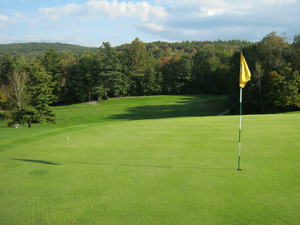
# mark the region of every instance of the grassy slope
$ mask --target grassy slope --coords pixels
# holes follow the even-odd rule
[[[96,104],[91,104],[87,103],[68,106],[55,107],[54,112],[57,118],[57,122],[55,125],[49,124],[37,125],[33,124],[33,129],[7,129],[7,126],[5,122],[0,122],[0,130],[1,134],[0,139],[0,151],[10,147],[30,141],[39,139],[43,137],[72,130],[81,129],[102,123],[112,123],[131,120],[178,117],[185,116],[199,116],[216,115],[226,110],[225,106],[226,98],[225,96],[150,96],[152,97],[118,98],[112,99]]]
[[[64,124],[72,125],[72,121],[59,122],[56,128],[46,128],[36,127],[29,132],[52,130],[51,136],[38,139],[31,139],[24,144],[16,146],[10,144],[0,154],[0,224],[174,224],[300,224],[299,159],[300,113],[274,115],[244,116],[243,125],[242,172],[236,172],[238,144],[238,132],[239,120],[237,116],[210,117],[189,117],[179,118],[173,110],[168,119],[163,112],[168,111],[168,107],[158,110],[161,118],[153,120],[148,120],[151,115],[143,109],[157,105],[165,105],[173,101],[167,97],[157,97],[156,101],[152,98],[126,99],[132,101],[128,110],[128,104],[120,99],[112,104],[88,105],[84,107],[104,107],[107,114],[103,116],[102,123],[92,123],[98,114],[88,117],[89,125],[82,125],[66,128]],[[24,129],[2,129],[7,136]],[[137,101],[148,101],[143,107]],[[64,106],[57,109],[63,111]],[[82,120],[78,116],[78,124]],[[71,108],[85,106],[77,105]],[[67,135],[70,139],[64,140]],[[108,112],[110,107],[112,115]],[[191,113],[186,112],[185,117]]]

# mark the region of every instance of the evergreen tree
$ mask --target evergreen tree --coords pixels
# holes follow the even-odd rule
[[[115,48],[112,48],[109,42],[103,42],[102,46],[101,57],[101,67],[99,75],[98,83],[98,87],[100,87],[103,91],[103,98],[106,99],[110,96],[117,96],[126,95],[130,86],[128,77],[124,73],[120,59],[119,55]]]
[[[133,81],[133,85],[132,90],[133,88],[133,93],[137,95],[143,95],[145,91],[142,85],[142,79],[150,69],[149,66],[151,66],[149,56],[147,52],[146,45],[141,41],[137,38],[131,43],[129,50],[130,68],[132,76]]]
[[[53,93],[56,97],[57,98],[56,102],[61,102],[63,99],[63,94],[64,96],[63,89],[64,79],[62,71],[62,58],[60,54],[52,48],[50,48],[41,59],[41,64],[44,66],[45,70],[51,78],[51,82],[53,83]]]
[[[160,93],[162,89],[161,85],[162,81],[162,74],[159,72],[155,70],[155,64],[156,62],[154,58],[150,58],[149,63],[150,63],[149,66],[148,71],[145,73],[144,77],[141,78],[141,87],[143,91],[143,94],[148,95],[152,95]]]
[[[143,77],[146,73],[148,69],[149,63],[149,56],[147,52],[146,45],[141,41],[137,38],[132,42],[132,43],[129,50],[129,56],[131,64],[132,73],[134,77]]]
[[[294,37],[294,40],[292,45],[293,53],[294,53],[292,57],[292,67],[296,70],[300,71],[300,34]]]
[[[30,78],[26,86],[26,92],[30,97],[26,105],[22,108],[21,113],[22,119],[28,124],[28,128],[30,128],[32,123],[39,123],[48,122],[55,123],[55,115],[52,111],[49,105],[52,104],[56,97],[52,94],[53,90],[53,84],[51,81],[51,76],[47,74],[39,64],[33,62],[30,65],[28,72]]]
[[[68,92],[67,96],[68,101],[77,102],[91,101],[93,98],[95,90],[94,88],[96,84],[95,83],[95,73],[94,69],[93,64],[94,57],[87,55],[80,57],[80,59],[76,63],[69,68],[69,74],[67,78],[66,85]]]

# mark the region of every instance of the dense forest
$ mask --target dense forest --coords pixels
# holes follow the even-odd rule
[[[90,48],[57,43],[39,43],[0,45],[0,108],[1,118],[7,120],[9,126],[28,124],[29,128],[32,123],[55,122],[55,116],[51,110],[51,105],[76,103],[80,102],[105,100],[112,97],[166,94],[212,94],[229,96],[228,106],[234,114],[238,109],[239,87],[238,83],[240,54],[242,50],[252,74],[252,80],[246,85],[244,93],[244,108],[246,113],[269,113],[300,110],[300,78],[299,74],[300,66],[300,35],[295,36],[293,42],[284,36],[279,36],[274,32],[264,37],[261,41],[254,43],[239,40],[206,42],[190,41],[172,43],[160,42],[144,43],[137,38],[130,43],[115,47],[111,46],[109,42],[103,42],[101,48]]]

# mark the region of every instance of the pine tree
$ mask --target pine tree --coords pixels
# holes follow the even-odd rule
[[[55,115],[52,111],[49,105],[54,102],[55,98],[53,94],[53,88],[54,84],[51,81],[51,76],[44,71],[42,67],[36,63],[31,63],[28,73],[30,78],[28,83],[26,87],[26,91],[30,97],[30,98],[26,105],[22,108],[21,113],[22,119],[28,124],[29,129],[32,123],[39,123],[48,122],[55,123]]]
[[[45,69],[45,70],[51,78],[51,81],[53,85],[53,93],[56,97],[58,102],[62,101],[63,97],[63,83],[62,64],[62,59],[61,55],[52,48],[50,48],[41,59],[41,63]]]
[[[145,44],[137,38],[132,42],[132,43],[129,49],[130,68],[132,76],[133,82],[133,86],[134,94],[137,95],[141,95],[145,93],[147,91],[143,89],[142,82],[142,78],[152,69],[148,67],[151,66],[150,59]]]

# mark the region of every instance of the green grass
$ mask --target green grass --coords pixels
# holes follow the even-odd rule
[[[123,121],[145,119],[152,119],[191,116],[199,116],[216,115],[226,110],[225,104],[227,99],[226,96],[152,96],[148,97],[139,97],[117,98],[104,101],[99,104],[92,104],[88,103],[69,106],[56,107],[54,111],[56,113],[58,122],[56,126],[70,126],[82,124],[93,123],[113,122],[122,120]]]
[[[200,96],[159,96],[157,97],[115,99],[95,105],[83,104],[55,108],[58,120],[57,125],[35,126],[31,129],[19,129],[1,128],[0,159],[0,224],[10,225],[15,224],[131,224],[295,224],[300,224],[300,154],[300,113],[269,115],[249,115],[243,117],[241,171],[236,171],[237,164],[239,116],[209,116],[201,117],[201,115],[215,115],[224,111],[224,97]],[[212,102],[217,103],[219,109],[213,109]]]
[[[0,152],[2,150],[25,142],[37,140],[43,137],[55,134],[62,133],[72,130],[81,129],[102,123],[118,123],[124,121],[132,120],[149,119],[196,116],[216,115],[226,110],[226,96],[153,96],[149,97],[139,97],[117,98],[95,104],[88,103],[65,106],[54,107],[53,110],[57,119],[56,125],[48,124],[39,125],[33,124],[33,129],[1,129],[2,128],[7,128],[7,124],[4,122],[0,122]]]

